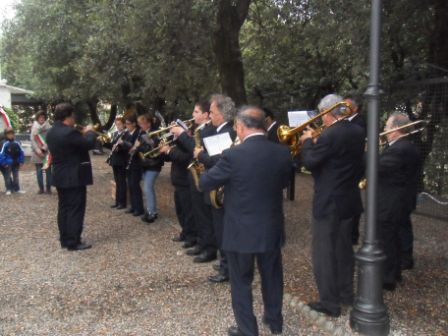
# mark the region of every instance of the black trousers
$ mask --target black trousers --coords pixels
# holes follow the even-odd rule
[[[144,212],[142,191],[140,183],[142,178],[142,170],[140,166],[135,166],[131,165],[131,166],[127,171],[127,180],[130,194],[130,198],[131,208],[135,212],[143,213]]]
[[[115,201],[116,204],[126,206],[127,202],[127,192],[126,171],[125,166],[112,166],[113,170],[114,179],[116,184]]]
[[[182,229],[181,236],[185,238],[185,240],[191,242],[195,242],[197,234],[195,224],[193,213],[192,204],[189,186],[175,186],[174,198],[176,214],[180,225]]]
[[[251,254],[232,252],[226,252],[229,264],[232,304],[234,314],[237,324],[243,335],[251,336],[258,335],[258,328],[256,319],[253,312],[252,284],[254,276],[254,264],[255,258],[261,277],[261,287],[264,306],[264,318],[269,325],[277,329],[281,329],[283,324],[282,310],[283,292],[283,276],[282,257],[280,248],[275,250],[263,253]]]
[[[354,245],[358,244],[360,235],[359,230],[361,214],[353,217],[352,232],[352,244]]]
[[[61,245],[65,247],[71,247],[75,246],[81,242],[81,237],[85,213],[86,203],[86,186],[70,188],[57,188],[58,198],[58,213],[57,218]]]
[[[378,219],[379,235],[379,241],[382,249],[386,256],[386,259],[383,264],[383,283],[391,284],[395,284],[397,280],[401,277],[401,248],[399,236],[400,228],[400,224],[403,219],[402,213],[400,213],[400,205],[394,207],[395,211],[390,211],[386,213],[379,213]]]
[[[411,211],[408,211],[403,217],[400,223],[399,233],[400,247],[401,251],[400,252],[400,262],[402,266],[408,266],[413,264],[413,247],[414,237],[412,224],[411,217]]]
[[[190,192],[192,204],[193,213],[197,231],[197,242],[201,249],[212,252],[216,252],[217,248],[216,239],[214,233],[212,214],[211,206],[206,204],[204,198],[204,193],[197,191],[195,186],[192,183],[190,187]]]
[[[212,214],[214,230],[215,235],[218,248],[221,256],[220,261],[220,273],[225,275],[229,274],[228,268],[228,264],[225,251],[223,251],[222,246],[223,235],[224,217],[224,208],[216,209],[212,207]]]
[[[334,210],[330,215],[326,217],[318,219],[314,218],[312,228],[312,256],[313,270],[315,279],[319,293],[321,304],[332,312],[338,312],[340,308],[340,303],[351,303],[353,298],[354,254],[352,244],[352,230],[353,218],[340,219]]]

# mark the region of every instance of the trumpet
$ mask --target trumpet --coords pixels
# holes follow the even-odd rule
[[[281,143],[288,145],[292,156],[296,156],[301,150],[301,145],[299,139],[300,134],[309,126],[316,122],[320,118],[325,115],[331,112],[335,109],[341,107],[347,111],[343,118],[349,117],[352,114],[354,109],[350,103],[346,101],[341,101],[328,108],[306,122],[294,128],[287,125],[280,125],[277,131],[278,138]],[[322,132],[323,128],[320,129]]]
[[[426,120],[419,120],[417,121],[411,122],[405,125],[388,130],[380,133],[379,136],[380,140],[379,144],[381,149],[384,149],[388,142],[386,138],[385,138],[388,134],[408,128],[417,126],[419,128],[416,128],[405,133],[402,137],[405,137],[410,136],[414,134],[422,132],[428,124],[430,122]],[[368,183],[367,178],[362,178],[358,184],[358,188],[361,190],[365,190],[367,187]]]
[[[97,140],[103,143],[107,143],[112,141],[112,138],[110,134],[109,133],[100,131],[102,127],[98,122],[97,124],[93,125],[93,132],[97,134]],[[75,124],[73,127],[79,131],[82,132],[82,131],[86,126]]]
[[[147,133],[147,136],[150,137],[158,136],[159,138],[163,138],[169,135],[170,130],[174,127],[179,126],[183,127],[184,129],[188,129],[192,127],[193,126],[194,118],[193,118],[183,121],[178,119],[170,125],[166,127],[162,128],[158,130]]]
[[[172,148],[175,147],[173,135],[169,132],[171,128],[176,127],[174,126],[179,126],[187,130],[193,126],[194,118],[184,121],[179,119],[174,122],[169,126],[158,130],[147,133],[146,135],[148,138],[157,137],[159,143],[164,143],[162,144],[168,145]],[[139,152],[140,158],[143,159],[151,158],[155,158],[161,155],[160,148],[162,147],[158,146],[146,152]]]

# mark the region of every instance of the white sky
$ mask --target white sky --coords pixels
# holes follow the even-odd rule
[[[3,21],[7,19],[11,19],[15,15],[13,6],[21,1],[19,0],[0,0],[0,24],[4,22]]]

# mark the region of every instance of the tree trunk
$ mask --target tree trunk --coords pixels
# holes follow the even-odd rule
[[[117,115],[118,110],[118,106],[117,104],[113,104],[112,106],[111,104],[111,109],[108,120],[104,126],[103,129],[105,130],[109,130],[112,126],[114,122]]]
[[[213,48],[217,63],[220,82],[223,93],[227,94],[235,101],[236,105],[246,104],[247,102],[244,79],[244,72],[239,41],[239,36],[240,30],[247,16],[251,0],[218,0],[217,25],[212,38]]]
[[[89,114],[93,125],[99,124],[102,129],[102,127],[101,122],[97,113],[97,109],[98,99],[96,98],[91,98],[86,102],[88,106],[89,110]]]

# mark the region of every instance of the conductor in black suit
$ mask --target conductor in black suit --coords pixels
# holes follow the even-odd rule
[[[302,153],[302,162],[307,169],[312,172],[314,179],[313,215],[312,230],[312,260],[314,274],[320,297],[320,301],[309,303],[310,308],[334,317],[340,316],[341,311],[341,305],[350,305],[353,301],[353,288],[354,256],[351,237],[352,233],[353,217],[359,215],[362,211],[362,204],[358,184],[364,150],[364,132],[360,127],[344,119],[345,111],[339,108],[335,108],[321,118],[326,128],[317,139],[313,139],[311,130],[305,131],[300,139],[303,144]],[[342,101],[342,97],[332,94],[324,97],[318,106],[320,112],[329,108],[335,104]]]
[[[382,152],[379,159],[378,172],[379,183],[378,184],[378,207],[379,239],[386,257],[383,267],[383,288],[387,290],[395,290],[397,281],[401,281],[400,243],[399,234],[401,225],[408,223],[409,217],[415,205],[418,176],[421,165],[421,158],[417,149],[406,133],[411,129],[403,129],[387,134],[388,147]],[[411,121],[406,115],[399,113],[394,113],[388,119],[384,130],[388,131],[407,124]]]
[[[61,103],[56,106],[54,115],[55,123],[48,133],[46,138],[52,157],[52,184],[56,187],[58,195],[58,213],[57,217],[60,236],[60,240],[61,246],[71,251],[88,249],[92,246],[81,242],[81,237],[85,213],[86,201],[86,186],[93,184],[92,169],[88,150],[94,149],[97,137],[93,130],[92,126],[85,127],[82,131],[78,131],[73,127],[75,123],[74,113],[74,109],[72,105],[67,103]]]
[[[265,135],[264,112],[257,107],[243,107],[238,113],[236,121],[236,132],[242,143],[223,152],[222,157],[213,168],[201,175],[200,186],[202,190],[208,191],[223,185],[225,189],[224,206],[225,212],[222,245],[228,259],[230,274],[232,304],[237,326],[229,328],[228,335],[258,335],[258,326],[253,312],[251,286],[254,274],[254,263],[256,259],[261,278],[264,309],[263,321],[268,325],[273,333],[281,333],[283,322],[282,314],[283,280],[281,248],[284,242],[283,189],[287,185],[291,164],[290,153],[286,147],[270,142]]]

